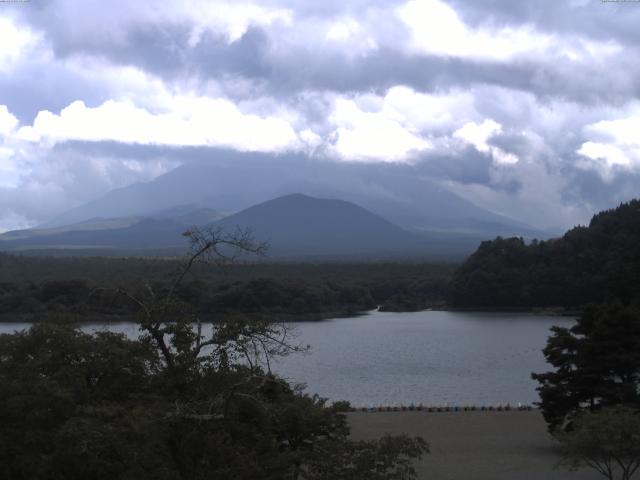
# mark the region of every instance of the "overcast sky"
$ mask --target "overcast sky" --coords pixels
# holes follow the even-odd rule
[[[540,227],[566,227],[587,220],[592,212],[640,195],[640,3],[634,1],[568,0],[321,0],[270,0],[250,2],[111,0],[33,0],[23,3],[0,2],[0,230],[29,226],[120,186],[154,177],[188,160],[189,147],[278,153],[289,152],[342,162],[387,162],[416,165],[416,172],[428,172],[453,191],[482,206]],[[153,146],[153,155],[136,156],[140,146]]]

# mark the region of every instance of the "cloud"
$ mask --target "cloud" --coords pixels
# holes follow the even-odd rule
[[[411,0],[397,10],[399,17],[406,23],[412,34],[412,47],[422,53],[448,56],[505,61],[520,56],[538,56],[543,54],[564,57],[571,60],[580,61],[591,58],[614,55],[622,50],[621,46],[612,41],[606,43],[590,41],[579,37],[570,38],[567,42],[557,43],[557,39],[549,33],[542,33],[528,23],[512,26],[481,25],[474,28],[464,23],[454,8],[441,0]]]
[[[65,210],[86,202],[111,190],[139,181],[147,181],[179,165],[178,161],[165,152],[157,151],[146,157],[138,157],[138,152],[128,151],[91,150],[80,148],[71,142],[50,148],[43,148],[39,145],[25,142],[16,144],[8,163],[3,164],[0,158],[0,165],[8,165],[11,170],[10,176],[0,169],[0,222],[0,231],[37,225],[49,219]]]
[[[411,0],[398,9],[398,15],[406,24],[412,33],[412,45],[417,51],[439,55],[506,60],[518,54],[540,52],[548,48],[551,42],[550,36],[538,34],[529,27],[512,28],[508,27],[496,30],[482,29],[471,29],[462,21],[454,9],[442,1],[436,0]]]
[[[636,43],[640,35],[637,28],[637,22],[640,17],[640,12],[634,2],[604,2],[597,0],[571,0],[564,2],[557,2],[553,0],[537,0],[533,2],[516,2],[509,0],[447,0],[448,4],[459,14],[466,24],[475,28],[497,26],[529,24],[544,33],[567,36],[576,34],[582,37],[602,42],[613,40],[627,46]]]
[[[340,157],[352,160],[374,160],[393,161],[404,160],[409,153],[431,148],[431,143],[426,139],[421,137],[415,127],[408,122],[406,117],[394,107],[393,100],[394,94],[390,92],[384,99],[372,96],[360,98],[356,101],[351,99],[340,98],[336,99],[332,113],[329,119],[330,124],[336,128],[333,132],[334,140],[331,150]]]
[[[178,3],[174,3],[172,8],[164,11],[168,16],[162,19],[180,22],[186,18],[194,25],[189,38],[189,45],[193,47],[199,43],[202,33],[207,30],[215,32],[223,31],[229,43],[233,43],[241,38],[251,26],[260,26],[264,27],[280,21],[286,25],[292,24],[293,13],[290,9],[274,8],[266,8],[259,5],[247,3],[223,2],[222,3],[189,1]]]
[[[436,148],[436,143],[448,134],[461,120],[475,117],[473,97],[464,92],[454,92],[438,95],[424,94],[403,86],[396,86],[387,90],[384,95],[367,94],[352,96],[336,96],[328,120],[333,141],[329,151],[332,155],[349,160],[385,161],[389,162],[408,161],[421,153]]]
[[[18,124],[18,120],[14,115],[10,113],[6,105],[0,105],[0,135],[5,136],[12,132]]]
[[[459,138],[475,147],[478,151],[491,154],[495,161],[502,164],[512,164],[516,163],[520,160],[513,154],[506,152],[502,149],[488,144],[489,139],[495,135],[502,132],[502,126],[498,123],[490,119],[486,119],[481,123],[470,122],[465,124],[453,133],[453,138]]]
[[[16,136],[32,141],[59,142],[70,140],[91,141],[114,141],[126,143],[155,144],[177,146],[228,146],[243,151],[276,151],[297,146],[299,138],[286,120],[274,117],[265,117],[241,112],[235,104],[226,100],[181,95],[165,99],[167,110],[153,113],[128,101],[108,101],[97,107],[89,108],[81,101],[74,102],[57,114],[46,111],[39,112],[32,126],[21,127]]]
[[[636,136],[640,111],[635,102],[640,95],[640,10],[631,4],[591,1],[433,0],[363,0],[310,2],[300,0],[155,2],[51,0],[3,7],[0,19],[0,135],[0,198],[7,218],[19,225],[79,203],[109,188],[152,177],[177,162],[190,162],[190,157],[175,154],[176,149],[202,155],[217,147],[264,153],[266,163],[290,151],[307,155],[314,161],[356,162],[364,168],[413,169],[492,209],[561,225],[583,220],[589,209],[636,195],[640,148]],[[130,149],[136,147],[152,149],[154,155],[139,159]],[[112,144],[108,154],[86,146]]]
[[[79,4],[71,0],[59,0],[45,3],[37,8],[24,9],[20,12],[34,24],[50,32],[54,48],[59,53],[68,54],[78,50],[94,49],[98,50],[110,45],[122,45],[129,42],[129,32],[158,25],[171,26],[185,25],[189,27],[188,45],[193,47],[198,44],[203,33],[208,32],[224,37],[228,43],[233,43],[242,37],[249,28],[256,26],[266,27],[280,23],[286,25],[291,23],[294,15],[292,10],[285,8],[264,6],[256,2],[209,1],[191,0],[160,4],[152,1],[129,2],[125,0],[113,0],[107,8],[101,0],[88,0]]]
[[[0,70],[7,72],[12,70],[12,69],[28,51],[34,48],[38,42],[38,36],[28,29],[18,25],[10,18],[0,16],[0,37],[2,40],[0,43]]]
[[[0,105],[0,187],[15,186],[16,181],[16,177],[18,173],[17,169],[13,162],[13,158],[15,154],[11,140],[9,137],[15,130],[18,124],[17,118],[9,112],[8,108],[4,105]]]
[[[60,0],[51,2],[41,9],[22,9],[26,19],[41,29],[56,57],[67,60],[85,56],[104,58],[116,64],[137,66],[173,81],[184,81],[185,75],[218,80],[223,76],[250,78],[270,95],[290,96],[292,92],[311,88],[350,91],[386,89],[398,83],[423,91],[485,83],[528,89],[543,95],[578,96],[585,101],[635,91],[628,71],[619,69],[613,76],[607,66],[624,58],[626,51],[617,39],[604,40],[585,37],[575,32],[549,32],[536,22],[491,23],[469,24],[465,14],[474,8],[470,3],[453,10],[450,2],[423,0],[406,2],[331,2],[322,7],[313,7],[301,2],[272,1],[266,4],[192,1],[166,4],[161,8],[149,2],[119,2],[107,11],[97,2],[91,1],[79,6],[72,2]],[[426,35],[423,47],[416,46],[416,35]],[[517,62],[504,62],[514,56]]]
[[[617,169],[629,171],[640,171],[640,139],[637,134],[640,130],[640,105],[636,103],[627,108],[626,117],[607,120],[603,120],[584,126],[585,137],[589,139],[582,144],[577,153],[593,161],[581,164],[585,168],[592,166],[601,173],[606,179],[611,180]]]
[[[403,160],[410,153],[432,148],[430,142],[413,133],[399,122],[388,117],[382,112],[367,112],[360,110],[353,101],[339,100],[337,104],[331,120],[337,126],[332,150],[342,157],[351,160],[371,159],[389,161]]]

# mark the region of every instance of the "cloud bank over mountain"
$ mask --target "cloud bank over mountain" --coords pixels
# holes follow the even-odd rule
[[[586,220],[594,211],[640,194],[640,59],[640,4],[632,2],[508,0],[323,1],[267,0],[251,3],[191,0],[183,2],[50,0],[41,2],[0,4],[0,181],[0,230],[23,227],[41,222],[118,187],[153,178],[177,166],[225,150],[266,153],[274,158],[292,153],[318,160],[367,164],[386,163],[412,169],[481,206],[543,228],[563,228]]]

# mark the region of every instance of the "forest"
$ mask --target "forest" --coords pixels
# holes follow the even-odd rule
[[[527,309],[557,307],[580,311],[586,304],[617,300],[627,303],[640,297],[640,201],[635,200],[594,216],[588,226],[575,227],[560,238],[528,242],[521,238],[499,238],[484,242],[461,266],[452,263],[392,262],[243,262],[218,269],[196,264],[176,293],[192,313],[212,319],[230,313],[267,315],[276,320],[314,320],[352,314],[377,308],[389,311],[413,311],[429,308]],[[165,288],[181,264],[179,258],[107,257],[43,257],[0,254],[0,308],[2,320],[40,319],[63,315],[67,318],[106,319],[135,315],[135,306],[117,292],[122,289],[141,289],[148,284],[159,290]]]
[[[393,263],[261,263],[227,264],[222,270],[204,265],[194,265],[193,272],[181,285],[176,293],[190,311],[209,318],[231,313],[264,314],[275,320],[312,320],[352,314],[376,308],[393,311],[409,311],[444,305],[446,300],[448,283],[455,266],[451,264]],[[0,254],[0,310],[4,320],[58,318],[108,319],[118,317],[129,317],[135,314],[137,307],[117,292],[122,289],[130,290],[143,289],[147,283],[160,291],[168,287],[170,279],[181,266],[180,259],[119,258],[107,257],[37,257]]]
[[[118,293],[136,305],[142,336],[134,341],[108,331],[88,335],[75,326],[38,322],[28,330],[0,336],[0,477],[10,479],[50,478],[55,479],[258,479],[327,480],[336,478],[393,480],[416,479],[412,461],[428,451],[428,445],[421,437],[386,436],[370,441],[351,441],[344,411],[350,406],[341,401],[329,406],[323,398],[302,393],[302,389],[272,374],[269,359],[305,350],[288,336],[287,327],[264,319],[227,315],[206,339],[194,322],[178,290],[197,258],[222,259],[215,245],[232,243],[249,252],[260,251],[249,239],[223,235],[213,237],[194,237],[189,258],[160,290],[149,284],[142,292],[122,289]],[[69,290],[82,297],[88,292],[80,285],[67,281],[39,292],[54,298]]]
[[[270,358],[305,351],[288,337],[285,320],[314,320],[376,308],[404,311],[432,308],[528,308],[532,306],[585,307],[587,303],[601,303],[585,309],[572,329],[554,327],[543,354],[556,371],[533,373],[541,399],[539,405],[550,432],[567,448],[574,446],[582,433],[608,415],[617,421],[626,417],[615,408],[629,408],[634,420],[638,402],[638,331],[640,202],[635,201],[595,216],[587,227],[576,227],[559,239],[528,243],[518,237],[484,242],[463,265],[410,263],[318,263],[216,262],[225,256],[211,246],[236,239],[193,237],[191,253],[186,259],[102,258],[96,257],[58,258],[0,255],[0,307],[6,319],[47,320],[14,335],[0,335],[0,422],[0,458],[6,478],[148,478],[381,479],[416,479],[413,462],[430,450],[422,437],[385,436],[369,441],[351,441],[345,412],[352,408],[344,401],[332,405],[271,373]],[[108,331],[90,335],[77,328],[82,321],[135,318],[143,335],[136,341]],[[201,336],[200,321],[215,320],[211,337]],[[201,263],[191,261],[212,250],[215,258]],[[256,252],[260,249],[241,238],[239,246]]]
[[[526,242],[521,238],[499,238],[483,242],[455,273],[451,282],[449,296],[452,305],[458,307],[505,308],[557,307],[580,308],[590,303],[618,300],[627,303],[640,297],[640,200],[633,200],[614,209],[601,212],[595,215],[587,226],[574,227],[560,238],[543,241]]]

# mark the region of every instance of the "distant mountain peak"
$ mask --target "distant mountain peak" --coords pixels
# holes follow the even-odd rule
[[[267,241],[271,246],[268,253],[272,258],[309,259],[364,259],[437,256],[463,256],[478,244],[478,238],[448,236],[444,234],[419,234],[408,231],[380,216],[352,202],[330,198],[322,198],[300,193],[289,193],[252,206],[220,219],[218,212],[206,207],[197,208],[181,206],[158,212],[153,216],[136,217],[133,224],[129,218],[105,219],[95,224],[75,224],[52,229],[15,232],[0,236],[0,249],[43,251],[54,249],[77,252],[83,249],[94,252],[98,248],[112,252],[133,251],[137,254],[153,254],[160,249],[172,249],[177,254],[185,253],[186,245],[182,233],[192,225],[220,227],[227,230],[242,228],[250,229],[257,241]]]
[[[357,205],[343,200],[318,198],[298,193],[284,195],[258,204],[218,221],[213,225],[225,228],[249,228],[257,239],[270,241],[271,247],[271,254],[275,256],[286,256],[313,255],[317,256],[379,254],[400,253],[414,251],[425,243],[420,237],[404,230],[385,219]]]
[[[486,210],[464,199],[432,180],[423,178],[410,168],[393,168],[383,165],[362,165],[343,162],[320,162],[290,155],[275,157],[259,154],[229,152],[220,152],[218,156],[205,162],[189,162],[146,183],[139,183],[115,190],[84,205],[66,212],[50,223],[49,226],[67,225],[93,217],[152,216],[156,212],[188,205],[210,208],[219,212],[236,212],[270,199],[289,197],[300,202],[313,198],[338,199],[357,204],[405,229],[420,231],[466,233],[487,237],[515,235],[546,237],[545,233],[536,231],[514,220]]]

